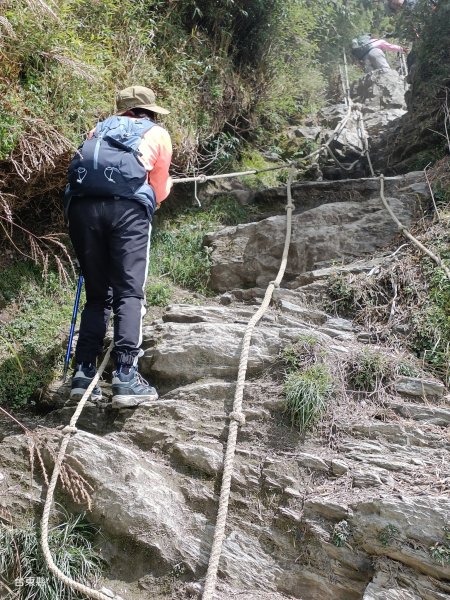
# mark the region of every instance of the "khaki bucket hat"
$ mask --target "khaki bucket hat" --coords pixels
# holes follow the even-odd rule
[[[169,114],[170,111],[157,105],[156,103],[156,96],[152,89],[141,86],[131,86],[118,92],[116,97],[117,115],[120,115],[134,108],[140,108],[162,114]]]

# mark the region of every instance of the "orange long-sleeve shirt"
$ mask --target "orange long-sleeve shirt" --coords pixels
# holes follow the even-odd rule
[[[156,201],[158,206],[169,194],[172,186],[172,182],[169,174],[169,170],[172,154],[172,145],[169,133],[161,126],[155,125],[144,136],[139,146],[139,151],[141,154],[141,160],[144,166],[149,173],[148,180],[155,193]]]

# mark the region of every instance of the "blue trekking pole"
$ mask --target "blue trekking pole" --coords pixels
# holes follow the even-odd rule
[[[72,348],[72,344],[74,333],[78,310],[80,297],[84,279],[80,269],[80,271],[77,286],[76,295],[73,309],[68,345],[64,362],[63,378],[63,382],[65,382],[69,365],[71,352]]]

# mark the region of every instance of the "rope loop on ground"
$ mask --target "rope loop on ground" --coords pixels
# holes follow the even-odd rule
[[[63,436],[59,450],[56,458],[52,475],[47,491],[41,523],[41,546],[44,557],[49,570],[67,586],[73,590],[81,593],[95,600],[111,600],[111,597],[101,592],[74,580],[63,573],[56,565],[51,554],[48,541],[49,525],[49,518],[55,489],[66,452],[68,444],[73,433],[77,431],[76,424],[86,402],[108,363],[109,358],[114,345],[112,341],[98,370],[95,376],[80,400],[74,413],[71,418],[70,423],[62,429]]]

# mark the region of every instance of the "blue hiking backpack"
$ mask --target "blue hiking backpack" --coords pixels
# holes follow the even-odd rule
[[[67,219],[70,202],[73,197],[85,197],[117,199],[133,199],[145,205],[151,219],[156,206],[154,190],[148,182],[148,173],[141,161],[138,148],[144,135],[156,124],[147,118],[135,118],[116,116],[112,116],[98,123],[91,139],[87,139],[78,149],[68,168],[68,182],[65,193],[65,214]]]

